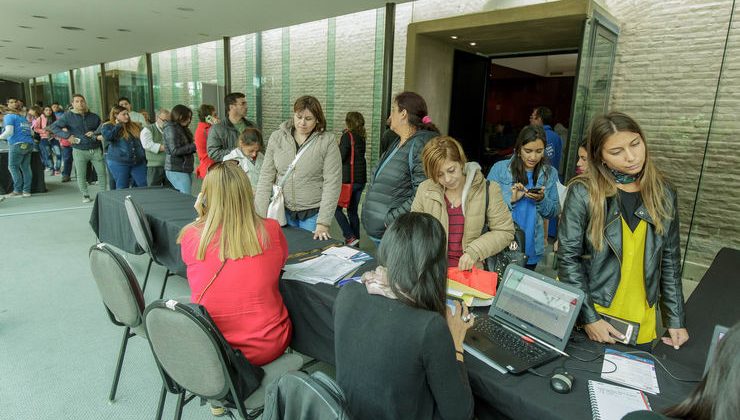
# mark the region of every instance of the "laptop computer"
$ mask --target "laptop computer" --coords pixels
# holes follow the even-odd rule
[[[564,351],[584,299],[583,291],[575,287],[562,283],[543,275],[515,265],[509,265],[504,274],[504,278],[487,315],[477,317],[474,326],[468,330],[464,343],[465,350],[492,366],[491,362],[512,373],[520,373],[545,363],[562,355],[568,355]]]
[[[707,373],[714,360],[719,342],[723,339],[727,332],[729,328],[721,325],[716,325],[713,332],[711,342],[707,356],[703,375],[706,376]]]

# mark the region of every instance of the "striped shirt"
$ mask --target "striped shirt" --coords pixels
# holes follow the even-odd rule
[[[448,221],[448,267],[457,267],[459,260],[463,253],[462,243],[464,228],[465,218],[462,211],[462,206],[453,207],[447,197],[445,197],[446,207],[447,205]]]

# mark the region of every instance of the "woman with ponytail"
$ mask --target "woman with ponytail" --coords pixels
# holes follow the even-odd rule
[[[661,340],[677,349],[689,339],[684,320],[677,196],[651,159],[643,132],[636,121],[624,113],[614,112],[596,118],[590,124],[587,146],[589,159],[587,171],[573,180],[569,188],[561,220],[558,255],[560,280],[580,287],[586,294],[580,320],[590,339],[599,342],[612,343],[623,338],[619,332],[602,318],[603,314],[640,324],[636,344],[647,349],[656,337],[656,305],[660,299],[663,324],[671,335]]]

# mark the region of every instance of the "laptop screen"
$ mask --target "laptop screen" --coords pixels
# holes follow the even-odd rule
[[[498,292],[494,305],[491,309],[491,315],[502,316],[509,321],[520,328],[553,345],[564,348],[583,299],[583,293],[550,279],[545,280],[544,276],[516,266],[511,266],[506,270],[504,282]]]

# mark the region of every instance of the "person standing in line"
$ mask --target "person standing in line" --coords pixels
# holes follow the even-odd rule
[[[195,139],[196,149],[199,160],[199,164],[196,170],[196,176],[202,179],[205,177],[208,169],[214,162],[208,155],[208,148],[207,144],[208,134],[212,125],[220,122],[217,116],[216,110],[214,106],[209,104],[202,104],[198,110],[198,115],[199,121],[195,133]]]
[[[9,171],[13,180],[13,191],[7,196],[12,197],[30,197],[32,185],[31,154],[33,152],[34,144],[31,125],[26,118],[22,116],[18,113],[20,104],[17,98],[9,98],[7,101],[8,113],[3,117],[4,125],[3,131],[0,135],[0,139],[7,140],[9,145],[8,166]]]
[[[690,338],[685,326],[684,299],[682,285],[677,193],[652,161],[643,131],[635,120],[623,113],[613,112],[593,119],[589,127],[588,144],[589,168],[584,175],[575,178],[569,186],[558,236],[559,280],[583,289],[587,296],[579,316],[588,337],[595,342],[612,343],[623,338],[621,333],[600,316],[604,314],[639,324],[636,346],[649,351],[657,335],[656,304],[660,303],[664,326],[668,329],[669,337],[663,337],[661,342],[678,349]]]
[[[192,111],[185,105],[179,104],[172,108],[170,115],[170,120],[164,125],[163,136],[166,154],[165,161],[165,173],[167,178],[174,188],[183,193],[187,194],[191,194],[192,182],[192,176],[194,169],[194,154],[196,150],[192,133],[189,127],[192,117]]]
[[[77,179],[78,187],[83,196],[82,203],[91,203],[87,182],[87,166],[90,161],[97,173],[99,186],[103,192],[107,183],[107,172],[103,157],[101,143],[96,137],[94,132],[100,125],[101,121],[99,116],[88,109],[84,96],[76,93],[73,97],[73,109],[64,113],[65,114],[50,126],[51,131],[57,136],[70,142],[73,149],[72,153]]]
[[[128,111],[128,114],[131,121],[138,124],[141,127],[147,126],[149,123],[146,119],[144,115],[140,113],[133,110],[133,106],[130,101],[127,97],[120,97],[117,102],[118,106],[122,107]]]
[[[101,126],[101,132],[108,145],[108,151],[106,155],[108,167],[115,182],[114,189],[126,189],[131,183],[135,187],[147,187],[147,170],[145,152],[139,139],[141,128],[138,123],[132,122],[125,107],[115,105],[111,110],[109,120]]]
[[[279,128],[271,134],[259,179],[255,202],[258,214],[265,218],[273,189],[273,185],[279,182],[285,175],[294,159],[301,151],[305,151],[283,184],[283,191],[286,221],[289,226],[301,228],[314,233],[314,239],[321,240],[330,239],[329,228],[331,224],[341,189],[341,158],[334,135],[326,131],[326,120],[320,103],[315,97],[306,95],[298,98],[294,104],[294,114],[292,118],[282,123]]]
[[[497,162],[489,172],[487,179],[499,183],[504,201],[512,212],[513,221],[525,232],[525,253],[527,257],[526,268],[534,270],[544,254],[544,219],[556,217],[560,211],[557,187],[557,173],[544,156],[545,144],[545,133],[541,126],[530,125],[522,129],[515,144],[514,155],[509,159]]]
[[[52,103],[51,108],[56,118],[57,119],[61,117],[64,113],[64,110],[60,104],[56,102]]]
[[[239,137],[238,142],[239,146],[230,153],[224,157],[224,161],[229,160],[236,160],[244,172],[248,175],[252,188],[256,189],[258,185],[261,169],[264,162],[264,155],[262,151],[264,147],[262,134],[258,129],[249,127],[243,131]]]
[[[366,182],[366,162],[365,158],[366,144],[366,134],[364,116],[358,112],[347,112],[345,120],[346,128],[340,140],[339,148],[342,161],[342,184],[348,184],[353,181],[352,190],[347,208],[347,217],[345,215],[342,207],[336,206],[335,217],[343,233],[346,245],[351,246],[358,246],[360,237],[360,222],[358,212],[358,207]],[[354,154],[354,161],[350,160]]]
[[[146,154],[147,166],[147,186],[166,186],[167,182],[164,168],[166,155],[165,150],[163,132],[165,124],[170,120],[170,111],[164,108],[157,111],[155,123],[144,126],[141,131],[141,142]]]
[[[46,149],[48,153],[47,159],[44,163],[49,170],[51,175],[59,175],[61,166],[61,151],[59,141],[47,128],[57,120],[52,108],[48,106],[43,108],[40,119],[39,117],[33,125],[33,129],[38,133],[41,139],[39,145],[40,150]]]
[[[208,133],[207,142],[207,148],[208,156],[215,162],[223,161],[223,157],[236,148],[239,135],[248,127],[257,128],[256,124],[246,118],[248,108],[246,98],[243,93],[236,92],[226,95],[225,102],[227,112],[227,118],[220,122],[212,125]]]
[[[362,221],[368,236],[378,246],[386,229],[399,215],[409,212],[419,184],[426,179],[421,161],[421,153],[426,143],[432,138],[439,135],[439,131],[429,116],[425,100],[415,92],[402,92],[395,97],[391,107],[391,113],[389,118],[390,128],[397,136],[374,169],[372,179],[366,194],[362,212]]]

